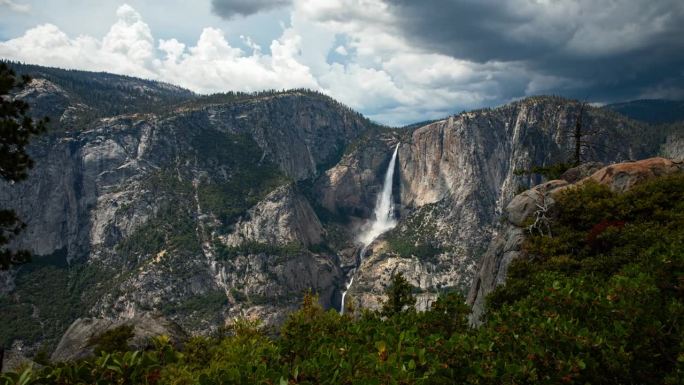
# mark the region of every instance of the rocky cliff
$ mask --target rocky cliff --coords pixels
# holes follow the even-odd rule
[[[380,134],[343,158],[341,162],[326,173],[320,195],[324,205],[339,212],[351,212],[368,199],[364,195],[379,188],[377,168],[385,166],[394,143],[401,142],[398,158],[398,175],[395,188],[401,219],[397,227],[377,242],[364,260],[350,295],[363,307],[377,307],[389,275],[400,271],[421,290],[419,306],[426,306],[443,290],[457,289],[467,291],[476,270],[476,264],[485,251],[490,240],[498,232],[499,220],[505,206],[517,192],[541,181],[539,175],[524,175],[517,172],[538,165],[548,165],[568,160],[572,141],[570,131],[579,115],[580,103],[553,97],[533,97],[498,108],[468,112],[407,131]],[[584,159],[611,162],[644,157],[657,152],[657,146],[649,146],[633,138],[647,127],[602,109],[590,108],[582,116],[583,128],[592,134],[584,139],[593,144],[583,152]],[[373,148],[371,154],[364,148]]]
[[[54,343],[76,317],[132,318],[152,310],[161,311],[192,332],[208,331],[243,313],[277,323],[308,289],[319,293],[324,304],[330,305],[342,276],[334,253],[308,250],[322,242],[323,228],[308,201],[295,182],[316,177],[330,164],[336,163],[347,146],[374,125],[358,114],[320,94],[303,91],[252,95],[230,94],[207,97],[177,97],[178,89],[172,88],[164,95],[165,85],[116,76],[143,99],[135,113],[101,117],[105,103],[87,104],[94,91],[73,86],[60,70],[45,69],[33,74],[35,79],[20,95],[31,102],[34,114],[49,114],[55,123],[49,134],[35,140],[30,149],[36,164],[27,182],[0,189],[0,205],[15,209],[29,227],[13,246],[33,251],[34,261],[2,277],[3,340],[4,344],[16,340]],[[83,73],[82,82],[89,82],[91,74]],[[153,99],[162,105],[145,106]]]
[[[486,296],[498,286],[504,284],[508,267],[514,259],[527,257],[522,245],[525,235],[529,231],[546,231],[543,227],[543,222],[537,219],[551,220],[553,216],[555,197],[569,188],[593,182],[607,186],[614,192],[625,192],[646,180],[656,177],[684,171],[684,162],[660,158],[652,158],[639,161],[614,164],[597,170],[593,167],[583,167],[567,172],[562,180],[553,180],[536,186],[515,196],[505,209],[504,221],[500,230],[489,245],[479,264],[479,269],[468,294],[468,303],[472,306],[471,323],[478,324],[483,313]]]
[[[0,205],[16,209],[29,226],[14,246],[32,249],[35,261],[0,277],[0,305],[7,311],[0,315],[2,343],[25,342],[30,351],[43,343],[53,346],[76,318],[132,319],[156,310],[193,333],[207,333],[238,316],[258,317],[267,323],[278,323],[308,289],[317,292],[326,307],[339,307],[340,289],[359,256],[358,236],[370,218],[394,146],[400,142],[393,190],[398,226],[374,242],[362,262],[350,295],[360,306],[375,307],[390,275],[400,270],[419,290],[419,306],[427,306],[442,290],[467,290],[477,271],[476,266],[491,239],[502,231],[498,224],[504,207],[516,192],[540,181],[539,176],[521,175],[515,171],[566,160],[571,141],[567,130],[576,123],[580,104],[555,97],[533,97],[498,108],[464,113],[425,125],[402,128],[380,127],[324,95],[307,91],[198,96],[172,86],[129,78],[24,66],[36,79],[20,96],[32,103],[35,114],[49,114],[58,125],[30,146],[36,165],[27,182],[0,188]],[[602,109],[588,108],[582,118],[593,145],[583,156],[605,162],[639,158],[656,153],[662,143],[645,145],[634,137],[649,128]]]
[[[679,160],[684,160],[684,124],[682,124],[680,129],[672,133],[667,137],[666,142],[662,145],[661,150],[661,154],[666,157]]]

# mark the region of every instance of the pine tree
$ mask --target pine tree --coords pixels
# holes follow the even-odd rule
[[[402,312],[405,308],[412,309],[415,305],[416,299],[413,295],[413,287],[404,277],[402,273],[397,274],[392,276],[392,280],[385,292],[387,299],[383,304],[381,312],[382,315],[389,317]]]
[[[27,178],[29,169],[33,166],[33,161],[25,150],[31,137],[45,131],[47,118],[35,121],[28,115],[29,105],[25,101],[16,99],[11,96],[12,91],[21,90],[30,82],[29,76],[23,76],[18,80],[14,71],[5,63],[0,62],[0,178],[11,185]],[[6,270],[12,265],[25,262],[31,257],[27,250],[12,251],[4,247],[25,228],[25,224],[19,219],[13,210],[0,209],[0,252],[0,270]]]

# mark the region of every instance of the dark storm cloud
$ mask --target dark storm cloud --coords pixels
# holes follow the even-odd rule
[[[407,38],[427,50],[477,62],[512,62],[521,63],[532,72],[560,81],[547,91],[554,92],[562,82],[566,95],[601,100],[614,100],[644,96],[684,98],[684,0],[621,0],[611,1],[579,0],[501,0],[388,0],[391,12],[396,16],[402,32]]]
[[[223,18],[229,19],[239,15],[246,16],[260,12],[288,5],[291,3],[291,0],[212,0],[212,11],[219,16]]]

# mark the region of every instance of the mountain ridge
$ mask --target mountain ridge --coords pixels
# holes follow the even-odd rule
[[[409,129],[383,127],[321,93],[297,90],[249,96],[229,94],[192,97],[159,112],[134,112],[98,117],[109,110],[84,115],[68,112],[79,108],[80,101],[70,97],[64,87],[56,88],[37,77],[25,96],[37,111],[52,111],[61,127],[35,140],[30,150],[37,163],[27,182],[0,189],[0,204],[16,209],[29,226],[16,245],[30,247],[38,255],[34,262],[8,275],[3,273],[0,302],[16,314],[25,314],[28,321],[4,320],[9,326],[1,337],[6,342],[24,343],[30,351],[42,343],[54,344],[70,322],[79,317],[127,318],[158,310],[194,333],[214,330],[241,314],[277,325],[308,289],[318,292],[324,307],[338,307],[342,286],[360,248],[355,239],[370,216],[394,145],[400,143],[393,193],[399,216],[398,226],[372,244],[349,298],[366,307],[376,306],[391,273],[402,272],[418,289],[423,308],[443,290],[467,291],[485,247],[498,230],[496,222],[516,190],[540,182],[540,176],[516,175],[515,170],[564,161],[571,144],[566,131],[573,126],[581,103],[556,97],[533,97],[496,108],[467,112]],[[588,107],[585,117],[587,130],[603,129],[595,141],[615,147],[589,154],[609,163],[657,153],[663,140],[659,132],[647,141],[644,125],[609,111]],[[40,279],[51,283],[41,288]]]

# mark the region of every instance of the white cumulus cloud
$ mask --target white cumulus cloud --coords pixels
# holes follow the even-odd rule
[[[384,2],[379,0],[294,0],[292,6],[290,22],[265,50],[246,36],[238,36],[244,44],[243,48],[232,46],[221,28],[205,27],[194,45],[187,45],[173,38],[155,40],[152,32],[139,13],[128,4],[118,7],[116,21],[102,39],[85,35],[70,37],[53,24],[40,25],[26,31],[22,36],[0,43],[0,57],[37,64],[124,74],[159,80],[179,85],[200,93],[298,88],[302,87],[320,90],[376,120],[389,124],[403,124],[415,121],[441,117],[464,109],[501,102],[525,92],[563,83],[549,78],[535,77],[515,63],[476,63],[421,49],[404,39],[398,31],[399,25]],[[342,62],[329,62],[330,53],[337,53]]]

